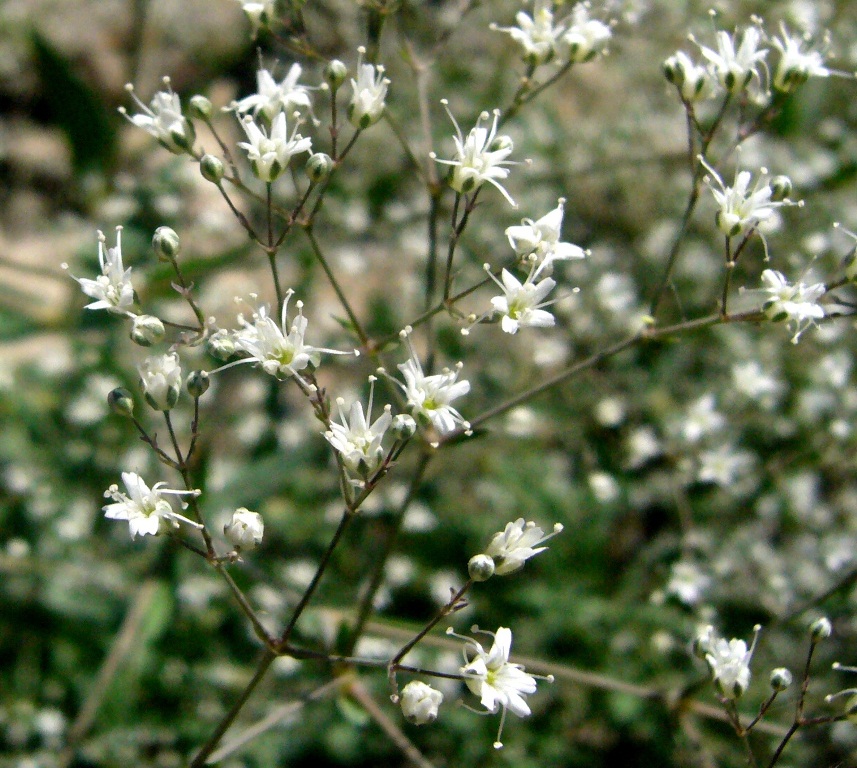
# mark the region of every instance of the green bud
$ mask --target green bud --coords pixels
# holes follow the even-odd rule
[[[348,74],[347,66],[340,60],[334,59],[328,63],[324,70],[324,79],[330,86],[334,93],[344,82]]]
[[[160,260],[173,262],[175,260],[180,250],[180,242],[179,237],[174,230],[163,225],[156,230],[153,237],[152,244],[154,250]]]
[[[472,557],[468,563],[468,572],[471,578],[477,582],[482,582],[487,580],[494,575],[495,569],[494,559],[485,554],[479,554]]]
[[[397,414],[392,420],[390,428],[390,432],[396,439],[401,441],[409,439],[416,433],[417,425],[413,417],[407,414]]]
[[[793,190],[793,186],[789,177],[784,175],[778,175],[771,179],[769,186],[772,192],[771,199],[774,201],[781,201],[789,197]]]
[[[195,95],[190,99],[189,106],[189,113],[192,118],[204,120],[209,120],[213,110],[212,104],[209,99],[201,95]]]
[[[108,405],[112,412],[118,415],[131,418],[133,414],[134,402],[131,393],[126,389],[121,387],[112,390],[108,395],[107,399]]]
[[[832,633],[832,626],[830,621],[825,617],[821,617],[810,625],[810,638],[812,643],[814,644],[830,637]]]
[[[327,177],[333,168],[334,162],[330,156],[324,153],[315,153],[308,158],[305,168],[307,176],[313,183],[317,183]]]
[[[141,346],[147,347],[162,340],[165,334],[165,328],[163,322],[157,317],[150,315],[139,315],[134,317],[130,333],[130,337],[133,342]]]
[[[210,154],[205,154],[200,161],[200,172],[205,179],[215,184],[219,184],[223,177],[225,172],[223,162],[215,156]]]
[[[197,398],[201,397],[210,387],[210,380],[209,375],[206,371],[198,370],[190,373],[187,378],[186,383],[186,387],[188,392],[192,397]]]
[[[783,667],[773,669],[770,675],[770,686],[774,691],[781,692],[790,687],[793,681],[792,673],[787,669]]]
[[[222,361],[226,361],[234,355],[236,350],[234,340],[231,334],[225,330],[219,330],[210,336],[208,343],[209,352],[217,359]]]

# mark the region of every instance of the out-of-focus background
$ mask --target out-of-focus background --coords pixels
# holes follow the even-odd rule
[[[357,46],[366,42],[367,3],[308,0],[302,14],[316,57],[299,50],[300,29],[254,37],[240,4],[231,0],[4,0],[0,13],[0,764],[26,767],[180,766],[213,729],[251,675],[259,645],[220,581],[196,558],[163,538],[130,541],[124,526],[102,519],[103,492],[123,471],[162,472],[127,422],[108,412],[105,395],[117,385],[135,389],[140,351],[117,318],[81,309],[87,301],[72,278],[98,274],[96,231],[123,227],[123,254],[145,303],[181,321],[166,265],[156,263],[149,242],[157,226],[171,226],[182,238],[182,265],[222,327],[234,326],[234,296],[268,295],[264,260],[194,163],[170,154],[116,112],[120,104],[136,113],[126,83],[147,103],[166,74],[183,102],[201,92],[219,109],[254,91],[259,59],[282,78],[293,60],[304,66],[301,82],[320,84],[324,59],[340,58],[354,70]],[[447,704],[435,726],[415,729],[388,703],[385,675],[362,674],[367,688],[434,765],[597,766],[739,766],[745,759],[740,741],[704,706],[717,706],[706,669],[689,654],[689,641],[702,624],[748,640],[757,621],[766,628],[752,667],[758,672],[741,710],[751,714],[767,694],[767,673],[779,665],[801,670],[810,620],[829,614],[835,635],[818,649],[809,704],[816,714],[836,714],[822,699],[850,683],[829,664],[857,662],[857,498],[853,321],[845,316],[806,332],[797,346],[778,325],[721,327],[633,349],[491,422],[487,434],[453,448],[433,462],[390,560],[364,655],[383,654],[426,621],[465,577],[467,558],[518,516],[567,529],[518,576],[489,581],[453,621],[455,628],[511,626],[529,669],[558,677],[532,697],[531,719],[508,718],[502,753],[491,750],[497,722]],[[661,73],[661,62],[680,47],[698,57],[686,34],[714,44],[708,3],[628,0],[610,3],[601,16],[617,20],[609,56],[580,66],[504,127],[529,165],[514,168],[508,183],[517,211],[488,189],[461,246],[461,285],[478,281],[482,263],[502,264],[511,254],[503,231],[525,217],[537,219],[567,197],[563,237],[593,251],[587,260],[558,267],[557,326],[508,336],[486,325],[464,339],[453,324],[438,324],[443,362],[462,360],[473,391],[460,410],[471,417],[637,329],[663,267],[688,191],[684,113]],[[335,528],[338,492],[329,451],[301,400],[246,368],[218,378],[203,416],[208,433],[198,476],[213,521],[244,505],[265,515],[266,540],[235,575],[274,627],[288,614]],[[767,235],[771,263],[752,242],[732,284],[756,288],[766,265],[808,282],[837,279],[853,241],[830,225],[857,229],[857,84],[833,77],[809,81],[741,152],[740,165],[789,175],[806,207],[784,209]],[[380,54],[392,82],[387,110],[418,156],[450,157],[452,128],[438,101],[445,97],[466,132],[480,111],[507,104],[524,69],[509,36],[488,27],[512,25],[519,3],[402,2],[386,22]],[[389,122],[366,130],[329,196],[316,231],[373,334],[380,338],[419,314],[428,199]],[[374,721],[346,695],[282,709],[331,679],[329,668],[282,659],[243,712],[241,727],[271,719],[265,732],[223,761],[227,766],[394,766],[408,763]],[[379,551],[412,469],[407,456],[355,525],[301,631],[306,644],[332,640]],[[784,19],[792,29],[831,30],[831,66],[853,71],[857,57],[857,19],[851,2],[734,2],[720,2],[716,28],[731,29],[760,13],[772,35]],[[708,199],[693,220],[661,320],[675,321],[712,312],[722,279],[722,244]],[[313,328],[341,345],[340,308],[300,237],[286,243],[283,278],[305,297]],[[781,766],[857,765],[857,730],[841,723],[810,731],[789,747]],[[372,366],[333,361],[322,373],[331,396],[357,394]],[[425,67],[433,147],[421,132],[411,59]],[[455,669],[454,643],[430,641],[423,662]],[[767,718],[775,731],[789,724],[795,695],[786,693]],[[241,132],[233,114],[218,112],[217,125],[233,143]],[[473,297],[473,312],[486,310],[491,292]],[[763,756],[776,736],[761,734],[755,746]],[[846,314],[854,297],[846,286],[838,295]],[[752,293],[736,294],[737,304],[759,306]],[[672,707],[684,691],[694,706]],[[468,695],[452,684],[447,701]]]

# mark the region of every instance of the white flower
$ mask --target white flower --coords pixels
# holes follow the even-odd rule
[[[286,115],[281,111],[271,123],[270,137],[266,131],[258,126],[250,116],[246,116],[241,122],[249,141],[237,143],[239,147],[245,149],[254,174],[262,181],[270,182],[277,178],[286,168],[292,156],[311,150],[311,137],[304,138],[298,132],[301,123],[297,121],[290,137],[287,133]]]
[[[303,68],[297,63],[293,63],[285,78],[278,84],[274,78],[271,72],[263,68],[257,71],[257,93],[248,96],[233,104],[233,109],[242,114],[252,111],[254,117],[261,113],[270,121],[274,119],[278,113],[283,112],[291,114],[296,109],[311,109],[311,102],[309,96],[309,87],[297,83]]]
[[[505,232],[510,244],[519,257],[532,256],[537,262],[537,268],[534,277],[540,274],[551,275],[553,261],[560,261],[585,258],[587,252],[578,246],[570,243],[560,241],[565,199],[560,197],[557,207],[546,214],[538,220],[524,219],[521,225],[508,227]]]
[[[802,46],[807,40],[806,36],[789,35],[785,25],[781,24],[781,30],[782,38],[773,37],[772,42],[781,54],[774,73],[772,84],[775,90],[788,93],[805,83],[809,77],[828,77],[832,72],[825,67],[823,55],[818,50],[803,51]]]
[[[405,718],[410,722],[416,725],[423,725],[436,721],[439,707],[443,700],[443,694],[429,685],[420,681],[410,681],[401,691],[400,705]]]
[[[759,80],[758,66],[763,62],[767,54],[767,49],[758,49],[762,34],[756,26],[751,26],[745,29],[739,46],[736,51],[735,42],[736,32],[734,36],[724,31],[718,31],[716,35],[718,51],[699,45],[702,54],[711,64],[713,75],[729,94],[735,94],[745,89],[753,79]]]
[[[351,79],[352,96],[348,109],[348,116],[351,123],[358,129],[365,129],[379,120],[384,110],[387,91],[390,82],[388,78],[384,77],[384,67],[381,65],[363,64],[362,59],[366,49],[361,46],[358,50],[357,80]]]
[[[611,27],[598,20],[590,18],[589,11],[589,3],[581,2],[573,7],[570,17],[565,21],[568,25],[558,42],[557,49],[557,55],[560,60],[566,62],[581,63],[590,61],[603,52],[607,42],[612,36]]]
[[[494,560],[495,568],[494,575],[506,575],[521,569],[527,560],[548,549],[538,546],[562,531],[564,527],[560,524],[555,524],[552,533],[545,535],[543,530],[532,522],[525,522],[524,518],[519,518],[513,522],[508,523],[502,531],[495,534],[484,553]]]
[[[131,268],[124,269],[121,250],[121,235],[122,227],[116,227],[116,246],[105,250],[106,238],[102,232],[98,231],[98,256],[102,274],[95,279],[73,277],[79,284],[83,293],[96,300],[85,307],[87,309],[103,309],[116,314],[133,315],[127,309],[134,304],[134,291],[130,280]],[[68,269],[68,264],[62,264],[63,269]]]
[[[138,535],[156,535],[169,524],[177,528],[183,522],[196,528],[202,528],[202,526],[175,512],[169,501],[162,497],[166,494],[198,496],[200,491],[174,490],[163,488],[164,483],[158,482],[150,489],[138,474],[131,472],[123,472],[121,476],[128,494],[120,492],[117,485],[112,485],[104,494],[105,498],[112,498],[114,503],[103,506],[104,515],[110,519],[124,520],[128,522],[132,538]]]
[[[519,11],[515,16],[518,27],[501,27],[492,24],[491,28],[496,31],[507,32],[516,43],[523,47],[523,57],[526,62],[534,66],[546,63],[552,58],[555,52],[555,46],[564,29],[561,25],[554,26],[554,18],[552,10],[552,0],[536,0],[531,18],[525,11]]]
[[[382,442],[385,434],[392,421],[391,408],[388,404],[379,418],[370,426],[375,377],[369,377],[372,384],[366,415],[364,416],[362,403],[355,401],[350,407],[350,418],[345,418],[344,398],[336,398],[342,424],[331,421],[329,430],[323,435],[333,447],[340,453],[343,463],[347,469],[363,477],[369,476],[380,467],[384,457]]]
[[[707,69],[703,66],[696,64],[684,51],[678,51],[664,62],[663,67],[667,79],[677,87],[683,99],[688,102],[692,102],[704,99],[711,95],[712,83]]]
[[[692,606],[697,604],[711,585],[711,578],[707,575],[693,562],[679,561],[672,564],[670,577],[665,589],[666,593],[675,596],[678,600],[687,605]]]
[[[486,264],[485,268],[491,278],[504,291],[504,295],[493,297],[491,303],[494,311],[502,316],[501,327],[506,333],[515,334],[520,327],[549,327],[555,325],[555,319],[549,312],[539,308],[550,302],[542,301],[557,283],[552,278],[545,278],[537,283],[531,280],[532,274],[522,283],[504,268],[501,273],[502,283],[496,279],[490,271],[490,266]]]
[[[791,342],[797,343],[801,334],[818,320],[824,317],[825,311],[818,301],[827,291],[824,283],[809,285],[802,283],[789,284],[783,274],[775,270],[767,269],[761,275],[762,281],[767,285],[761,290],[769,295],[763,306],[763,311],[772,321],[785,321],[795,332]]]
[[[801,205],[788,199],[773,200],[774,191],[764,169],[751,190],[750,185],[752,174],[748,171],[736,171],[735,180],[732,186],[726,186],[719,174],[700,155],[699,160],[711,175],[704,179],[712,193],[719,208],[716,214],[715,220],[719,230],[729,237],[734,237],[758,226],[758,224],[772,216],[776,208],[787,205]],[[712,184],[712,176],[716,184]]]
[[[511,629],[500,627],[495,633],[485,632],[495,638],[492,647],[486,652],[480,643],[471,638],[462,637],[466,644],[463,652],[465,663],[459,670],[469,690],[480,699],[480,703],[492,715],[502,709],[503,714],[500,726],[501,732],[507,709],[519,717],[528,716],[531,712],[523,696],[536,692],[537,687],[536,678],[525,672],[523,665],[510,662],[509,657],[512,640]],[[498,738],[494,745],[497,749],[503,745]],[[455,634],[448,630],[447,634]]]
[[[706,636],[705,658],[710,668],[714,682],[723,697],[730,699],[737,699],[744,693],[749,685],[751,675],[749,666],[761,628],[757,625],[754,629],[754,639],[749,649],[743,640],[736,639],[726,640],[715,636],[712,629]]]
[[[699,456],[699,466],[697,477],[700,482],[711,482],[726,488],[730,487],[752,466],[754,458],[753,454],[747,451],[738,450],[733,446],[725,445],[716,449],[701,452]]]
[[[253,549],[262,542],[264,531],[264,523],[261,515],[242,507],[234,512],[230,521],[224,528],[224,533],[230,544],[238,550],[248,551]]]
[[[453,160],[440,160],[432,152],[431,157],[438,163],[452,166],[452,173],[448,183],[456,192],[467,194],[476,191],[483,183],[487,182],[495,186],[513,207],[517,207],[514,201],[499,181],[508,177],[509,169],[501,166],[512,164],[506,159],[513,150],[512,140],[506,135],[497,136],[497,130],[500,111],[495,109],[493,116],[493,123],[490,130],[481,124],[490,118],[488,111],[481,113],[474,127],[464,139],[458,124],[449,109],[446,100],[441,100],[457,131],[454,140],[456,147],[456,153]]]
[[[411,346],[411,356],[408,361],[397,366],[405,378],[405,384],[398,383],[405,393],[408,405],[414,414],[427,419],[442,436],[454,431],[457,425],[461,425],[465,430],[469,430],[469,425],[455,408],[450,405],[452,401],[470,392],[470,385],[468,381],[456,381],[463,364],[458,363],[454,370],[445,369],[439,374],[425,376],[415,352]],[[406,329],[401,335],[406,338],[410,329]]]
[[[135,94],[133,85],[127,84],[126,89],[144,113],[130,116],[124,108],[120,107],[119,111],[137,126],[147,131],[167,149],[176,154],[182,154],[192,149],[195,133],[192,123],[183,116],[179,96],[172,91],[169,78],[164,76],[163,81],[166,91],[157,91],[148,107]]]
[[[293,376],[309,366],[316,367],[320,360],[320,353],[339,354],[353,354],[330,349],[313,347],[306,344],[304,338],[308,321],[302,314],[303,302],[297,301],[298,312],[289,328],[287,313],[289,301],[294,292],[290,288],[283,302],[280,326],[270,316],[266,305],[253,312],[251,323],[239,314],[238,321],[243,327],[234,333],[233,338],[236,350],[246,353],[248,357],[221,367],[218,371],[242,363],[256,363],[267,373],[278,378]]]
[[[148,357],[138,367],[141,385],[145,399],[155,410],[166,411],[174,407],[178,400],[182,385],[182,374],[177,353],[168,354]]]
[[[236,0],[241,4],[244,11],[251,23],[253,30],[253,35],[257,34],[261,27],[270,23],[274,16],[275,8],[275,0],[249,1],[251,0]]]

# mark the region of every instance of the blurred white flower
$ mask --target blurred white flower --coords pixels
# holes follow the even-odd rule
[[[745,692],[749,685],[751,675],[749,667],[761,628],[758,624],[754,629],[754,639],[749,649],[743,640],[736,639],[726,640],[715,636],[712,629],[706,636],[705,658],[710,668],[714,682],[721,695],[728,699],[737,699]]]
[[[548,62],[554,55],[556,45],[565,28],[560,24],[554,25],[553,5],[552,0],[536,0],[533,11],[532,17],[524,11],[519,11],[515,17],[518,27],[502,27],[492,24],[491,29],[509,34],[514,41],[520,45],[523,50],[523,58],[529,65],[536,66]]]
[[[683,51],[679,51],[664,61],[663,67],[666,77],[679,91],[683,99],[688,102],[693,102],[707,98],[712,92],[712,81],[706,68],[697,64]]]
[[[104,494],[105,498],[113,499],[114,503],[103,506],[103,510],[107,518],[128,521],[131,536],[157,534],[170,524],[177,528],[181,522],[200,529],[201,525],[175,512],[169,501],[164,498],[165,494],[199,496],[199,490],[172,490],[164,488],[165,483],[159,482],[150,489],[138,474],[131,472],[123,472],[121,476],[128,494],[119,491],[118,486],[114,484]]]
[[[130,280],[131,268],[125,269],[123,265],[121,246],[121,238],[122,226],[116,228],[116,246],[105,250],[106,237],[98,230],[98,256],[102,274],[94,279],[72,277],[78,282],[83,293],[96,300],[85,306],[86,309],[103,309],[113,313],[134,316],[128,309],[134,302],[134,291]],[[68,265],[64,263],[62,269],[68,269]]]
[[[780,52],[780,57],[774,72],[772,83],[775,90],[787,93],[792,91],[807,81],[811,77],[827,77],[832,73],[824,64],[824,59],[822,53],[816,50],[803,51],[803,45],[808,42],[807,36],[790,35],[785,25],[780,24],[782,38],[774,37],[771,42]]]
[[[773,321],[785,321],[794,333],[792,342],[797,343],[801,334],[825,316],[825,310],[817,301],[827,292],[824,282],[808,285],[801,283],[789,284],[783,274],[775,270],[765,269],[761,275],[764,285],[762,291],[768,294],[763,306],[763,311]]]
[[[168,411],[176,405],[181,391],[182,383],[182,374],[177,353],[167,354],[147,357],[138,367],[141,387],[146,400],[153,409],[161,411]]]
[[[232,106],[237,112],[243,114],[252,111],[254,118],[261,112],[270,122],[281,112],[291,114],[297,109],[311,109],[311,103],[308,86],[300,85],[298,81],[303,68],[297,63],[293,63],[285,78],[279,83],[275,80],[271,72],[264,68],[257,71],[257,92],[236,102]]]
[[[699,44],[701,53],[710,63],[713,75],[727,92],[734,95],[745,89],[753,79],[760,80],[758,67],[763,63],[768,51],[759,47],[763,36],[757,26],[750,26],[744,30],[740,45],[736,48],[737,31],[731,35],[725,31],[716,32],[717,51]]]
[[[147,131],[163,146],[174,154],[182,154],[191,150],[195,139],[195,133],[192,123],[183,116],[179,96],[172,91],[169,78],[164,76],[163,80],[166,90],[157,92],[148,107],[137,97],[132,84],[127,84],[125,88],[143,112],[130,117],[124,107],[119,107],[119,112],[137,126]]]
[[[274,17],[276,0],[263,0],[259,1],[243,0],[236,0],[241,4],[244,11],[251,23],[254,36],[258,33],[261,28],[268,25]]]
[[[229,523],[224,526],[224,534],[232,546],[239,550],[245,551],[252,550],[262,542],[264,531],[264,523],[261,515],[242,507],[237,509],[233,514]]]
[[[362,58],[366,51],[362,46],[358,49],[357,80],[351,79],[352,96],[348,109],[348,117],[353,126],[359,129],[365,129],[379,120],[385,108],[385,100],[390,80],[384,76],[385,68],[381,65],[364,64]]]
[[[610,26],[596,19],[590,18],[590,7],[588,2],[580,2],[575,5],[570,15],[563,23],[566,27],[557,44],[557,58],[563,62],[584,63],[592,60],[604,52],[607,43],[612,35]]]
[[[495,534],[484,553],[494,560],[495,567],[494,575],[506,575],[520,570],[526,561],[548,548],[543,546],[538,546],[563,531],[563,526],[558,523],[554,525],[553,530],[550,534],[545,535],[543,529],[539,527],[533,522],[525,522],[524,518],[519,518],[513,522],[508,523],[502,531]]]

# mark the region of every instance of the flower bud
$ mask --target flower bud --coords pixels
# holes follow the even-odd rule
[[[236,350],[234,339],[232,335],[229,331],[223,329],[216,332],[209,337],[208,342],[209,352],[218,360],[225,361],[234,355]]]
[[[178,400],[182,385],[181,374],[178,357],[175,353],[165,355],[148,357],[138,368],[140,376],[140,384],[146,400],[153,409],[161,411],[167,411],[174,407]]]
[[[210,154],[205,154],[200,161],[200,172],[205,179],[215,184],[219,184],[223,177],[225,172],[223,162],[215,156]]]
[[[779,692],[783,691],[790,687],[793,681],[792,673],[787,669],[783,667],[773,669],[770,675],[770,685],[773,690]]]
[[[482,582],[487,580],[494,575],[495,569],[495,564],[493,558],[485,554],[479,554],[472,557],[468,563],[468,572],[471,578],[477,582]]]
[[[195,95],[190,99],[189,106],[189,113],[192,118],[204,120],[208,120],[212,113],[213,109],[211,101],[203,95]]]
[[[169,227],[162,226],[155,231],[152,242],[152,246],[159,259],[165,261],[174,261],[180,250],[180,242],[179,237],[175,231]]]
[[[390,431],[394,438],[401,441],[409,439],[416,433],[417,425],[413,417],[407,414],[400,414],[393,417],[390,428]]]
[[[264,524],[261,516],[257,513],[242,507],[235,511],[230,522],[224,528],[224,533],[227,539],[236,550],[250,551],[261,543],[264,531]]]
[[[789,177],[784,175],[777,175],[770,180],[769,187],[771,190],[771,200],[778,202],[789,198],[793,190],[793,186]]]
[[[403,714],[408,721],[416,725],[423,725],[433,722],[437,717],[439,707],[443,700],[443,694],[429,685],[420,681],[410,681],[402,690],[400,701]]]
[[[503,134],[496,137],[491,143],[488,148],[488,152],[495,152],[507,150],[511,152],[514,146],[513,141],[508,135]]]
[[[107,397],[108,405],[112,412],[121,416],[130,417],[133,415],[134,403],[132,395],[127,389],[121,387],[112,390]]]
[[[681,88],[685,80],[685,73],[683,63],[678,56],[675,55],[668,58],[663,62],[662,67],[663,72],[668,82]]]
[[[197,398],[201,397],[210,387],[210,381],[209,374],[203,370],[196,370],[189,374],[186,381],[186,387],[188,392],[192,397]]]
[[[809,629],[811,642],[814,644],[830,637],[832,633],[832,626],[830,621],[825,617],[821,617],[810,625]]]
[[[340,60],[334,59],[328,63],[324,70],[324,79],[330,86],[334,93],[344,82],[348,74],[347,66]]]
[[[330,156],[324,153],[315,153],[308,158],[305,168],[305,171],[311,182],[316,183],[327,177],[333,168],[334,162]]]
[[[162,321],[157,317],[150,315],[138,315],[133,318],[130,337],[133,342],[141,346],[147,347],[162,340],[165,334],[165,328]]]

